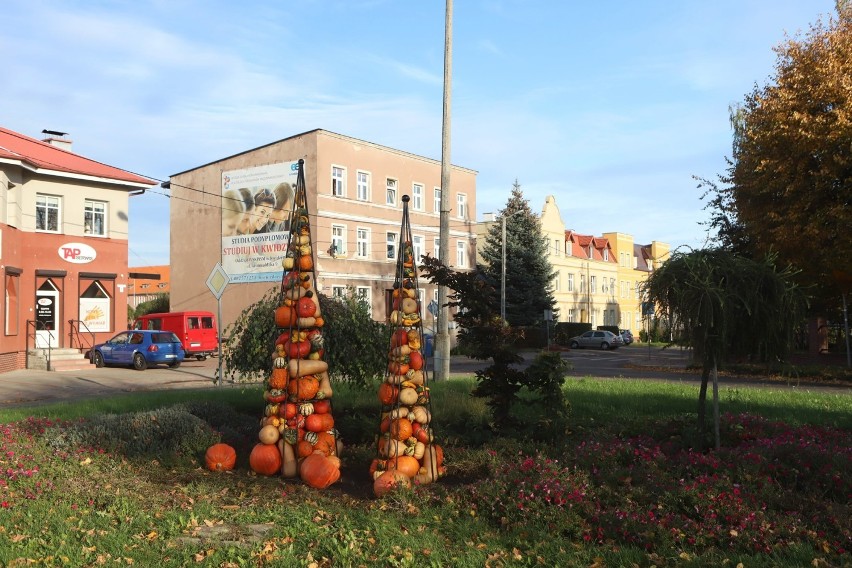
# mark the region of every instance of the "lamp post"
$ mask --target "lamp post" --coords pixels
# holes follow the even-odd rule
[[[506,304],[505,300],[506,278],[506,221],[507,217],[511,217],[523,212],[519,210],[507,215],[501,215],[502,235],[502,253],[501,276],[501,318],[504,323],[506,320]]]

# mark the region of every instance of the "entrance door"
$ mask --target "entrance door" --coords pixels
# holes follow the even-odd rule
[[[47,280],[37,291],[36,297],[35,316],[36,321],[35,348],[59,347],[59,291],[51,281]]]

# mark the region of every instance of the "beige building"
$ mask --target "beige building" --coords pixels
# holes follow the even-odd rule
[[[583,235],[566,228],[554,196],[547,196],[540,217],[543,237],[547,240],[549,260],[556,274],[553,283],[554,296],[559,310],[559,322],[589,322],[593,327],[608,325],[629,329],[636,335],[643,327],[639,286],[652,270],[668,258],[669,246],[656,241],[646,246],[633,244],[633,236],[622,233],[605,233],[601,236]],[[492,214],[486,214],[484,222],[478,224],[476,231],[480,250],[484,244],[490,225],[498,221]],[[483,258],[478,253],[477,260],[481,263]]]
[[[396,255],[402,218],[402,196],[409,195],[409,214],[415,255],[438,256],[441,198],[441,166],[440,161],[319,129],[306,132],[171,176],[171,310],[201,309],[215,311],[217,301],[205,283],[216,263],[221,263],[233,280],[222,294],[222,322],[224,327],[235,320],[242,310],[280,283],[285,234],[264,230],[227,235],[228,225],[221,212],[231,206],[222,194],[248,184],[256,195],[278,187],[263,175],[265,171],[294,172],[297,160],[303,159],[318,289],[328,295],[342,294],[350,287],[370,302],[375,320],[385,320],[389,313],[389,295],[394,282]],[[472,268],[475,261],[475,237],[476,171],[455,166],[451,170],[450,206],[450,265],[457,268]],[[420,295],[425,307],[437,294],[437,289],[420,278]],[[265,255],[262,260],[233,257],[242,253]],[[425,326],[432,327],[432,318],[424,312]]]

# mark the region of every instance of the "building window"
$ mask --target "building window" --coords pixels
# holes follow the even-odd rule
[[[435,258],[440,260],[440,238],[435,238],[434,241],[434,256]]]
[[[357,174],[357,199],[363,201],[369,201],[370,183],[370,175],[368,172],[358,171]]]
[[[40,231],[59,232],[60,207],[61,203],[59,197],[46,195],[38,194],[36,198],[36,230]]]
[[[397,242],[396,234],[392,232],[386,232],[387,254],[387,259],[396,259],[396,240]]]
[[[345,168],[337,166],[332,166],[332,195],[340,197],[345,197]]]
[[[457,241],[457,268],[466,268],[467,266],[466,241]]]
[[[106,217],[107,205],[103,202],[89,200],[85,200],[84,215],[84,232],[89,235],[106,236]]]
[[[629,285],[627,281],[621,281],[620,286],[620,296],[623,298],[628,298],[629,296]]]
[[[603,260],[605,261],[609,261],[609,258],[608,249],[603,249]]]
[[[554,288],[556,292],[560,292],[560,282],[561,278],[558,270],[557,272],[554,281]]]
[[[386,204],[389,205],[396,206],[397,202],[397,181],[393,179],[387,178],[386,183]]]
[[[330,246],[329,254],[333,257],[346,254],[346,227],[342,225],[332,225],[331,248]]]
[[[568,276],[567,287],[567,291],[569,292],[573,292],[574,290],[574,274],[569,272]]]
[[[597,292],[597,277],[595,276],[590,276],[590,293],[592,294],[596,294]]]
[[[559,256],[560,254],[560,242],[558,239],[554,239],[553,244],[553,251],[555,256]]]
[[[568,322],[575,322],[576,312],[575,308],[570,308],[568,311]]]
[[[356,253],[358,258],[369,258],[369,229],[363,228],[358,228],[356,232],[356,247],[357,249]]]
[[[421,236],[412,236],[412,246],[414,259],[415,263],[419,263],[421,258],[424,253],[424,238]]]
[[[344,286],[334,285],[332,287],[332,298],[342,299],[345,295],[346,290]]]
[[[601,287],[603,295],[604,293],[605,295],[608,291],[607,280],[606,278],[602,278]]]
[[[640,284],[637,280],[634,285],[634,299],[639,299],[640,288]]]
[[[370,287],[364,286],[357,286],[356,289],[356,297],[365,303],[369,313],[372,314],[371,291]]]
[[[462,219],[467,219],[467,204],[466,195],[461,193],[457,195],[457,216]]]
[[[565,253],[565,257],[572,256],[572,243],[569,239],[568,241],[565,241],[565,245],[564,247]]]
[[[585,293],[586,289],[586,278],[584,274],[581,274],[580,281],[580,291],[581,293]]]
[[[12,336],[18,334],[19,311],[19,300],[20,276],[17,274],[5,273],[5,335]]]
[[[424,185],[415,183],[412,187],[412,206],[414,210],[421,211],[423,210],[423,199]]]
[[[610,291],[612,297],[615,297],[616,293],[616,287],[615,285],[616,283],[614,278],[611,278],[609,283]]]
[[[437,186],[434,190],[434,213],[441,213],[441,189]]]
[[[594,259],[594,247],[591,245],[589,245],[588,250],[588,258],[590,259]]]

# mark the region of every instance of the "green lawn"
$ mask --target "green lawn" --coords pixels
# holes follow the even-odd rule
[[[849,566],[852,478],[852,396],[791,389],[723,388],[720,396],[723,419],[721,452],[694,452],[697,385],[587,378],[570,380],[564,385],[572,416],[561,435],[536,436],[535,425],[518,436],[494,436],[488,426],[487,406],[469,395],[473,381],[458,379],[432,385],[433,425],[446,450],[448,474],[436,483],[379,499],[372,498],[368,466],[374,455],[371,440],[379,425],[376,394],[336,386],[334,412],[346,446],[341,481],[325,491],[312,490],[295,481],[254,476],[246,464],[263,406],[259,388],[146,393],[32,408],[0,409],[0,566],[92,566],[97,565],[176,566],[718,566]],[[217,475],[199,465],[209,440],[221,438],[238,448],[239,462],[235,471]]]

